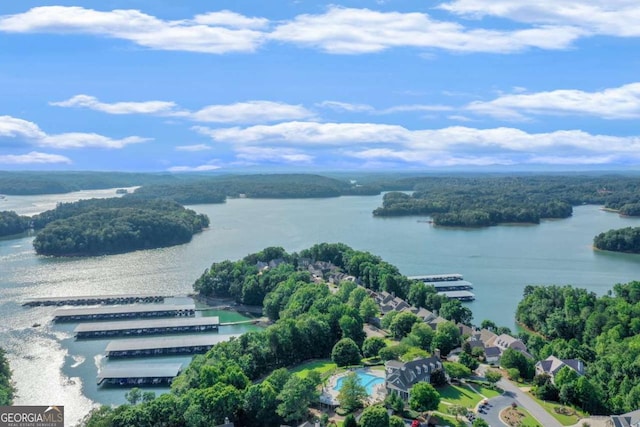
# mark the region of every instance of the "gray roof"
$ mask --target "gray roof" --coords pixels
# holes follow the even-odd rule
[[[463,276],[460,274],[437,274],[435,275],[428,275],[412,276],[408,276],[408,279],[415,280],[421,280],[427,282],[447,280],[451,281],[462,280]]]
[[[172,311],[195,310],[195,304],[174,305],[170,304],[137,304],[135,305],[107,306],[92,307],[72,308],[58,309],[54,311],[54,317],[63,317],[89,315],[100,314],[112,314],[135,313],[139,313],[161,311]]]
[[[438,281],[430,282],[427,284],[434,286],[436,289],[442,287],[466,287],[473,288],[473,284],[471,282],[464,280],[454,280],[456,281],[450,280],[452,281]]]
[[[103,322],[81,323],[74,329],[74,333],[83,332],[108,331],[115,330],[140,329],[151,328],[177,327],[182,326],[196,326],[219,325],[219,317],[215,316],[208,317],[183,317],[164,319],[142,320],[120,321]]]
[[[493,347],[487,347],[483,350],[485,350],[485,356],[488,357],[498,357],[501,355],[501,351],[499,347],[491,346]]]
[[[411,387],[418,382],[423,381],[428,381],[433,371],[442,367],[441,361],[434,356],[429,358],[417,359],[410,362],[402,363],[395,361],[390,361],[385,364],[386,372],[386,380],[385,378],[386,387],[389,388],[408,392]]]
[[[126,364],[119,364],[111,366],[108,365],[100,369],[97,376],[98,380],[113,378],[170,378],[178,375],[182,367],[182,363],[130,363]]]
[[[212,346],[220,341],[220,335],[214,335],[183,336],[175,337],[149,338],[123,339],[110,341],[106,348],[105,352],[136,350],[165,349],[170,348],[192,347],[199,346]]]
[[[640,410],[637,410],[624,414],[610,417],[614,427],[633,427],[637,426],[640,421]]]
[[[475,296],[472,292],[464,290],[461,290],[457,291],[441,291],[437,292],[438,294],[443,295],[449,298],[475,298]]]

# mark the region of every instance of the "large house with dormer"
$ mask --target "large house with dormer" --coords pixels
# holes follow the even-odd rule
[[[396,360],[391,360],[385,363],[385,386],[387,393],[396,393],[406,401],[410,398],[410,389],[419,382],[430,382],[431,374],[438,369],[442,370],[443,366],[439,357],[434,356],[429,358],[423,358],[404,363]]]
[[[545,360],[537,362],[535,366],[536,375],[545,374],[549,375],[553,383],[555,380],[555,376],[559,371],[565,367],[568,367],[573,370],[581,376],[585,373],[584,361],[577,359],[560,359],[552,355]]]

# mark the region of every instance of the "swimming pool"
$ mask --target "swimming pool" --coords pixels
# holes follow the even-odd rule
[[[379,377],[368,373],[363,371],[356,370],[355,372],[358,376],[360,380],[360,384],[364,386],[368,394],[371,395],[373,394],[373,386],[384,383],[384,378]],[[343,383],[346,376],[339,377],[333,390],[339,391],[341,388]]]

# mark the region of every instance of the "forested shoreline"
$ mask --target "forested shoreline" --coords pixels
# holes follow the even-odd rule
[[[621,229],[614,229],[601,233],[594,238],[594,247],[601,250],[618,252],[640,254],[640,227],[626,227]]]
[[[11,405],[13,401],[15,391],[13,385],[11,381],[11,371],[8,360],[7,360],[5,351],[0,347],[0,406],[4,406]]]
[[[640,213],[638,206],[640,199],[640,178],[618,175],[593,176],[589,175],[567,176],[553,175],[515,176],[433,177],[412,180],[414,191],[411,195],[398,192],[385,193],[382,206],[373,211],[375,216],[431,215],[435,225],[469,227],[490,226],[502,223],[539,223],[541,219],[558,218],[566,218],[572,215],[572,207],[584,204],[598,204],[626,215],[634,215]]]
[[[55,209],[47,211],[33,217],[32,222],[39,231],[34,240],[33,245],[38,254],[60,256],[86,256],[121,253],[136,250],[170,246],[189,242],[194,234],[201,231],[209,225],[208,217],[185,208],[176,202],[161,200],[151,200],[124,197],[118,198],[81,200],[77,202],[60,204]]]

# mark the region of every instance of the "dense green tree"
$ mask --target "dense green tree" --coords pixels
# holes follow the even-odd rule
[[[363,344],[362,350],[364,357],[374,357],[378,356],[380,350],[388,345],[382,337],[370,337],[366,338]]]
[[[363,411],[359,423],[359,427],[389,427],[389,416],[386,409],[383,406],[376,405],[367,407]]]
[[[435,335],[433,329],[423,322],[417,322],[412,326],[410,334],[406,337],[412,344],[424,350],[428,350],[431,349],[431,344]]]
[[[360,364],[361,356],[357,345],[351,338],[343,338],[335,344],[331,353],[331,357],[333,361],[338,366],[345,366]]]
[[[479,363],[477,359],[468,353],[464,352],[459,355],[459,362],[470,370],[472,371],[478,368],[479,367]]]
[[[12,404],[14,393],[14,388],[11,379],[12,374],[6,354],[4,350],[0,347],[0,406],[7,406]]]
[[[357,373],[352,372],[343,379],[342,384],[337,397],[338,401],[343,409],[349,412],[351,412],[362,407],[364,401],[368,396],[366,389],[360,382],[360,378]]]
[[[611,251],[631,253],[640,253],[640,227],[627,227],[620,229],[613,229],[603,233],[601,233],[594,238],[594,246],[599,249]],[[640,210],[635,208],[634,207],[633,212],[636,215],[640,215]],[[634,205],[640,207],[639,203]]]
[[[456,325],[451,322],[444,322],[438,324],[436,328],[436,333],[432,341],[431,346],[432,350],[439,349],[442,355],[445,356],[460,344],[460,331]]]
[[[319,395],[316,388],[319,385],[309,377],[303,379],[293,374],[284,386],[277,398],[279,402],[276,412],[287,422],[298,421],[302,419],[307,415],[310,404],[316,400]]]
[[[358,424],[354,415],[352,414],[348,414],[345,418],[343,422],[343,427],[358,427]]]
[[[533,361],[529,359],[521,352],[508,347],[502,354],[500,360],[500,364],[502,367],[507,369],[512,368],[518,369],[521,377],[527,379],[532,379],[535,374],[535,369]]]
[[[490,427],[490,425],[484,420],[480,418],[477,418],[473,421],[472,426],[473,427]]]
[[[502,376],[500,372],[496,370],[490,369],[485,372],[485,379],[489,382],[493,384],[494,384],[501,380]]]
[[[424,382],[418,382],[411,388],[410,393],[409,404],[411,408],[416,411],[423,412],[431,411],[437,409],[440,402],[440,396],[436,389],[431,384]]]
[[[469,377],[471,374],[471,370],[463,364],[454,362],[445,362],[444,364],[445,370],[449,377],[457,379]]]
[[[396,339],[400,339],[406,336],[411,332],[413,325],[421,320],[414,314],[409,311],[404,311],[395,316],[389,325],[389,329],[391,333]]]
[[[371,297],[366,297],[361,303],[359,308],[359,312],[360,316],[363,320],[363,321],[368,322],[372,319],[374,319],[378,316],[379,312],[379,307],[375,301]]]
[[[389,427],[404,427],[405,425],[403,420],[401,417],[394,415],[392,415],[389,419]]]
[[[385,399],[384,404],[386,408],[392,409],[394,413],[399,414],[403,412],[405,404],[404,400],[396,393],[388,393]]]
[[[470,325],[473,317],[471,310],[467,307],[463,306],[461,302],[455,299],[452,299],[442,304],[439,314],[446,319],[453,321],[455,323],[460,323]]]

